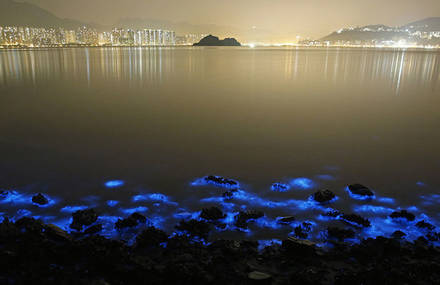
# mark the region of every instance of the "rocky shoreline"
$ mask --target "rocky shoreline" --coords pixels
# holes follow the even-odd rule
[[[0,225],[0,284],[440,284],[440,249],[429,243],[429,237],[421,237],[413,242],[408,242],[397,233],[390,238],[381,237],[365,239],[358,244],[350,244],[343,241],[352,236],[353,230],[342,228],[328,228],[328,246],[322,247],[309,240],[290,237],[277,244],[273,244],[259,250],[258,241],[240,240],[217,240],[210,235],[213,228],[219,226],[218,222],[224,215],[220,209],[212,208],[200,211],[202,219],[182,221],[175,227],[176,231],[170,235],[155,227],[135,228],[140,224],[144,224],[147,218],[137,212],[116,222],[115,228],[122,230],[129,228],[139,230],[134,243],[106,238],[99,235],[100,225],[95,223],[99,215],[92,209],[73,212],[70,234],[55,226],[27,216],[14,222],[6,218]],[[242,212],[235,222],[243,225],[262,214],[255,212]],[[402,212],[394,214],[401,216],[409,214]],[[301,228],[296,236],[301,237]]]

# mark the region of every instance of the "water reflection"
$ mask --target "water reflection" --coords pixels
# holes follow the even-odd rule
[[[332,49],[280,49],[276,50],[258,49],[247,50],[243,49],[202,49],[180,48],[75,48],[71,49],[23,50],[0,51],[0,84],[7,85],[29,83],[34,85],[47,80],[86,80],[89,85],[96,81],[121,81],[140,86],[151,84],[160,84],[175,77],[198,78],[205,72],[205,68],[210,67],[210,72],[219,67],[237,69],[248,76],[244,79],[258,80],[265,79],[269,70],[276,77],[284,73],[283,80],[303,84],[313,79],[328,85],[340,85],[356,81],[364,85],[380,82],[393,89],[395,94],[399,94],[402,89],[411,86],[417,88],[437,88],[440,74],[439,65],[440,57],[437,52],[427,51],[386,50]]]

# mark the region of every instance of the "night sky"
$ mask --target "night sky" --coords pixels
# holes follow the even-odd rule
[[[288,39],[297,35],[313,37],[323,36],[342,27],[373,24],[384,24],[394,26],[401,25],[427,17],[438,16],[440,9],[440,1],[436,0],[365,0],[361,1],[355,0],[223,0],[81,0],[26,0],[25,2],[34,3],[54,13],[60,17],[71,18],[86,21],[91,21],[101,24],[110,25],[122,18],[160,19],[176,22],[185,22],[197,24],[214,24],[222,26],[230,26],[238,29],[251,31],[256,30],[265,31],[280,39]]]

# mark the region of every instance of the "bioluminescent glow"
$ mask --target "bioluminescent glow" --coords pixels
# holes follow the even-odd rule
[[[312,189],[314,186],[315,188],[315,182],[312,180],[308,178],[303,177],[299,177],[299,178],[292,179],[290,182],[291,187],[298,190],[305,190]]]
[[[105,187],[110,188],[116,188],[121,187],[125,185],[125,182],[122,180],[109,180],[111,181],[107,181],[104,183]]]
[[[386,197],[377,197],[377,201],[381,203],[390,204],[395,204],[395,200],[394,198]]]
[[[321,180],[330,181],[337,179],[332,175],[328,174],[318,174],[320,175],[316,175],[316,178]]]
[[[148,208],[143,206],[138,206],[140,207],[128,208],[121,208],[120,211],[125,214],[130,215],[128,214],[132,214],[136,212],[144,212],[148,211]]]
[[[353,205],[353,209],[356,213],[358,212],[365,213],[384,214],[388,215],[392,213],[395,210],[390,208],[380,206],[366,205],[355,205],[354,207]]]
[[[113,200],[109,200],[105,203],[110,207],[114,207],[118,205],[119,203],[119,201]]]
[[[171,201],[169,197],[163,194],[159,193],[148,193],[146,194],[140,194],[133,196],[132,201],[135,202],[143,201],[156,202],[160,202],[166,204],[177,205],[177,203]]]
[[[184,209],[180,209],[180,211],[173,214],[173,216],[175,219],[184,220],[190,220],[195,219],[193,220],[198,220],[200,215],[201,211],[191,212]]]
[[[416,185],[420,187],[424,187],[427,185],[423,182],[421,181],[417,181],[419,182],[416,182]]]
[[[376,198],[375,195],[371,196],[365,195],[361,195],[355,194],[351,192],[348,186],[345,189],[345,190],[349,195],[352,198],[358,200],[367,201],[374,200]]]
[[[73,213],[80,210],[84,210],[90,208],[87,206],[83,205],[80,205],[76,206],[66,206],[60,209],[62,210],[59,211],[66,213]]]

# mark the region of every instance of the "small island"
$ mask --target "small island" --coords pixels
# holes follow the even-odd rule
[[[221,40],[217,37],[212,35],[208,35],[202,39],[197,43],[192,44],[195,46],[241,46],[241,44],[234,38],[226,38],[222,40]]]

